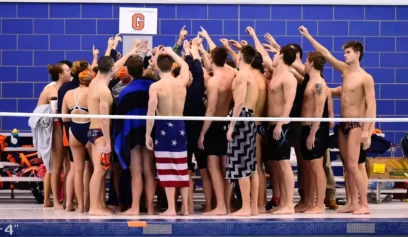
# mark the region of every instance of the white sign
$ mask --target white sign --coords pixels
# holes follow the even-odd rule
[[[140,3],[144,4],[148,3],[167,4],[234,4],[232,5],[241,4],[249,4],[253,5],[257,4],[268,5],[390,5],[388,6],[397,5],[408,5],[408,0],[341,0],[284,0],[286,1],[278,0],[149,0],[148,2],[145,0],[52,0],[0,0],[0,2],[25,3],[31,2],[36,3],[103,3]]]
[[[134,34],[153,35],[157,35],[158,19],[158,15],[157,8],[122,8],[122,6],[119,10],[119,34]]]

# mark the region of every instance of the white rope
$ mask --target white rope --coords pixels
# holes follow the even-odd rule
[[[87,118],[102,119],[106,118],[111,119],[135,119],[144,120],[148,119],[161,120],[173,120],[196,121],[204,121],[208,120],[213,121],[256,121],[277,122],[282,121],[305,122],[318,122],[316,121],[325,122],[408,122],[408,118],[294,118],[272,117],[205,117],[199,116],[195,117],[187,116],[138,116],[116,115],[106,115],[84,114],[52,114],[30,113],[1,112],[0,112],[0,116],[9,117],[32,117],[30,116],[39,117],[62,118]]]

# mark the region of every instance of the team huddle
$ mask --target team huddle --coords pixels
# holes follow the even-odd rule
[[[107,171],[112,171],[110,188],[118,200],[123,215],[139,215],[141,209],[146,208],[149,215],[156,213],[153,202],[157,184],[166,191],[167,209],[162,215],[177,216],[177,199],[180,194],[182,201],[180,211],[183,216],[195,213],[193,196],[195,163],[199,171],[206,203],[202,215],[219,215],[250,216],[264,213],[289,214],[300,212],[307,214],[324,214],[327,184],[323,159],[328,148],[329,131],[333,124],[326,122],[301,122],[281,121],[277,122],[233,121],[193,121],[171,120],[171,116],[262,117],[276,118],[281,117],[323,118],[334,117],[332,96],[341,96],[341,116],[351,121],[339,123],[338,135],[340,152],[345,170],[347,202],[338,212],[368,215],[367,180],[359,168],[360,153],[371,145],[370,136],[375,124],[354,122],[353,118],[376,117],[376,104],[373,78],[360,67],[364,46],[356,40],[343,44],[345,63],[336,59],[301,26],[299,31],[311,44],[316,51],[308,53],[304,62],[302,48],[296,44],[289,44],[281,47],[270,34],[265,34],[266,44],[262,44],[252,26],[245,29],[254,42],[253,46],[244,41],[220,39],[221,46],[217,46],[203,27],[196,37],[190,41],[186,40],[187,32],[183,27],[175,47],[153,47],[151,56],[147,56],[148,42],[136,40],[132,49],[122,56],[114,50],[121,40],[119,36],[109,39],[107,53],[98,60],[99,50],[93,49],[94,60],[91,65],[84,61],[75,61],[71,67],[62,61],[50,70],[55,85],[44,89],[38,104],[47,104],[49,98],[58,95],[60,106],[57,112],[67,114],[132,115],[169,116],[168,120],[154,120],[64,119],[55,121],[52,150],[52,172],[49,170],[55,209],[62,209],[63,205],[58,202],[58,176],[62,168],[64,153],[68,149],[71,165],[66,182],[65,210],[69,211],[88,212],[92,215],[111,215],[114,211],[106,204],[105,177]],[[343,85],[337,88],[329,88],[322,76],[326,61],[343,75]],[[292,146],[295,150],[297,159],[300,202],[294,206],[294,188],[295,180],[290,160]],[[124,191],[118,187],[125,181],[121,173],[130,169],[130,183],[131,200],[125,208],[122,204]],[[266,173],[270,176],[273,192],[273,209],[266,204]],[[45,187],[45,206],[52,206],[49,197],[51,190]],[[238,196],[242,201],[238,207],[231,202]],[[203,48],[203,40],[208,44],[208,51]],[[73,207],[74,195],[79,207]],[[147,197],[141,206],[142,193]],[[78,85],[72,85],[77,76]],[[74,78],[70,83],[70,73]]]

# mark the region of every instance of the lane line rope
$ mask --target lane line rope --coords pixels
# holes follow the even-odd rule
[[[111,119],[135,119],[144,120],[148,119],[161,120],[173,120],[196,121],[204,121],[208,120],[215,121],[251,121],[274,122],[287,121],[300,122],[367,122],[408,122],[408,118],[296,118],[292,117],[288,118],[278,117],[207,117],[199,116],[195,117],[189,116],[140,116],[114,115],[106,115],[84,114],[53,114],[31,113],[7,112],[0,112],[0,117],[29,117],[33,116],[35,117],[64,118],[87,118],[102,119],[106,118]]]

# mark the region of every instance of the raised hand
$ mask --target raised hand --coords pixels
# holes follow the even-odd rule
[[[195,37],[192,41],[192,44],[197,46],[201,45],[201,44],[203,40],[203,39],[199,37]]]
[[[229,43],[238,50],[240,50],[242,47],[241,43],[237,42],[239,41],[233,40],[228,40]]]
[[[122,38],[121,38],[120,34],[117,34],[114,39],[114,41],[116,45],[120,42],[122,42]]]
[[[148,42],[147,40],[143,40],[140,45],[141,52],[145,54],[149,51],[148,46]]]
[[[190,48],[190,42],[188,40],[184,40],[183,43],[183,48],[185,52],[189,52]]]
[[[179,35],[179,39],[181,40],[185,40],[188,33],[188,32],[189,31],[185,30],[186,26],[185,24],[180,31]]]
[[[307,28],[302,25],[302,27],[301,25],[298,29],[302,36],[306,36],[310,34],[309,33],[307,29]]]
[[[201,31],[200,30],[199,35],[203,38],[208,38],[209,36],[208,32],[201,26],[200,25]]]
[[[230,48],[230,46],[228,40],[229,39],[221,38],[220,41],[225,48]]]
[[[206,54],[207,52],[204,47],[203,44],[200,44],[198,47],[199,52],[202,54]]]
[[[247,41],[245,40],[241,40],[241,45],[244,46],[248,45]]]
[[[252,27],[248,26],[246,29],[246,32],[252,37],[256,35],[255,31]]]
[[[157,67],[157,61],[155,57],[151,57],[153,58],[149,59],[149,61],[148,61],[150,66],[154,69]]]
[[[275,48],[268,44],[262,44],[264,47],[266,51],[273,53],[277,53],[277,50]]]
[[[93,52],[93,56],[97,58],[99,54],[99,50],[95,48],[95,45],[93,45],[92,52]]]
[[[113,37],[110,37],[108,40],[108,47],[113,47],[114,43],[115,42]]]
[[[162,51],[167,54],[171,54],[175,52],[173,50],[172,47],[164,47]]]

